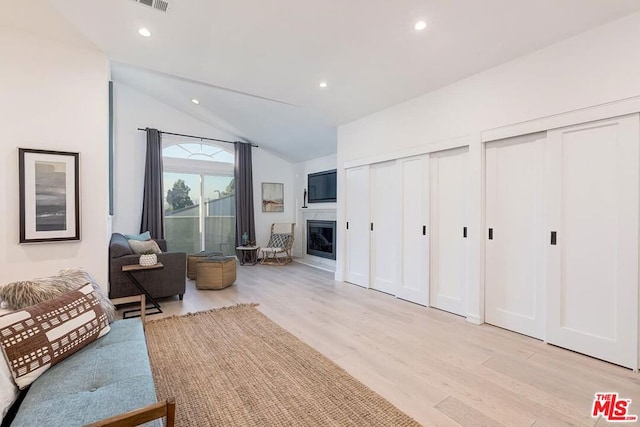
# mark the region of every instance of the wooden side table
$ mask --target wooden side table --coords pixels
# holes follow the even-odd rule
[[[157,311],[150,312],[146,312],[147,315],[163,313],[160,304],[155,300],[141,283],[134,277],[133,272],[140,271],[165,268],[162,263],[156,263],[155,265],[149,266],[143,266],[138,264],[126,265],[122,266],[122,270],[136,288],[146,297],[146,301],[150,302],[152,306]],[[123,319],[142,316],[140,314],[127,317],[127,313],[141,312],[141,309],[123,311]]]
[[[241,265],[244,265],[246,261],[252,264],[250,265],[255,265],[258,260],[258,252],[260,248],[259,246],[237,246],[236,249],[238,256]]]

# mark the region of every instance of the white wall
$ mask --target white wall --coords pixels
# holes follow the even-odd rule
[[[472,220],[469,230],[471,249],[470,259],[469,318],[479,322],[483,317],[483,241],[480,237],[484,228],[483,215],[482,183],[483,179],[481,133],[491,129],[616,101],[640,95],[640,12],[612,23],[608,24],[516,60],[338,128],[338,175],[339,187],[338,222],[344,221],[344,173],[341,169],[346,162],[396,157],[402,151],[416,147],[417,151],[436,143],[461,138],[469,142],[470,148],[472,187],[470,210]],[[344,272],[344,246],[339,246],[336,279],[342,280]]]
[[[106,56],[97,50],[81,47],[82,43],[55,43],[55,35],[45,38],[23,30],[2,26],[0,30],[0,55],[2,62],[0,69],[0,127],[2,134],[0,141],[0,192],[3,202],[0,211],[0,265],[2,283],[55,274],[61,269],[74,266],[85,267],[106,290],[107,286],[107,259],[109,234],[108,207],[108,90],[109,70]],[[80,152],[81,241],[73,242],[19,245],[18,182],[18,147],[75,152]]]
[[[236,136],[214,127],[123,84],[114,81],[114,145],[115,149],[114,182],[115,191],[114,202],[113,231],[125,233],[139,233],[142,204],[146,143],[145,133],[136,129],[148,127],[166,131],[233,141],[238,140]],[[271,222],[290,222],[294,220],[293,199],[293,165],[261,148],[254,148],[252,152],[255,214],[256,230],[258,244],[265,245],[268,241]],[[285,200],[285,213],[262,213],[261,208],[261,182],[284,182]]]
[[[253,168],[254,198],[255,226],[256,226],[256,238],[258,246],[266,246],[269,240],[271,224],[279,222],[295,222],[295,214],[296,208],[294,200],[294,179],[293,164],[274,155],[262,148],[255,148],[252,150]],[[262,212],[262,182],[284,183],[284,212],[277,212],[268,213]]]

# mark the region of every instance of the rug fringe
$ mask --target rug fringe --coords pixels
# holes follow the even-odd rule
[[[258,303],[252,302],[250,303],[238,303],[234,305],[215,308],[205,310],[201,311],[191,312],[179,315],[173,315],[162,318],[156,319],[148,319],[147,317],[146,324],[161,322],[170,319],[185,317],[197,316],[210,313],[237,309],[255,307],[261,305]]]

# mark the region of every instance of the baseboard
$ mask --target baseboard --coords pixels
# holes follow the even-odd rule
[[[294,258],[293,261],[301,264],[305,265],[321,270],[333,273],[335,273],[335,271],[333,270],[322,266],[307,262],[304,261],[304,259],[300,259]]]
[[[468,315],[466,318],[466,321],[473,324],[480,325],[484,323],[480,318],[479,316]]]

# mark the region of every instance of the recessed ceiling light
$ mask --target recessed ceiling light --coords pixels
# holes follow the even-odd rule
[[[193,99],[192,97],[191,102],[197,105],[201,104],[200,103],[200,101],[198,99],[194,98]]]
[[[327,82],[323,81],[319,83],[319,87],[322,88],[327,88],[328,86]]]
[[[138,30],[138,32],[139,34],[144,37],[150,37],[151,35],[151,34],[150,30],[144,27],[143,27]]]
[[[421,20],[415,23],[414,28],[416,31],[420,31],[424,30],[427,26],[426,22]]]

